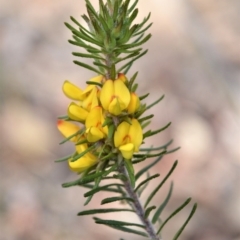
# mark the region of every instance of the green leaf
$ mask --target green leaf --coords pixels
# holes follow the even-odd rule
[[[106,176],[110,173],[114,171],[116,171],[117,167],[117,164],[114,164],[112,167],[105,171],[100,172],[88,175],[81,178],[75,181],[67,183],[62,184],[62,188],[63,186],[64,188],[78,185],[82,185],[93,181],[98,177],[102,176]]]
[[[136,72],[131,78],[129,81],[128,85],[129,89],[131,89],[134,82],[138,74],[138,72]]]
[[[188,198],[185,202],[172,213],[161,225],[157,232],[157,234],[159,234],[168,221],[174,216],[178,213],[186,206],[190,203],[191,199],[192,198]]]
[[[106,220],[95,217],[94,218],[95,222],[99,224],[105,224],[110,225],[114,226],[112,225],[123,226],[134,226],[142,228],[146,228],[145,227],[144,225],[134,223],[121,221],[111,220]]]
[[[98,224],[103,224],[110,227],[115,229],[118,230],[129,233],[131,233],[142,236],[147,237],[149,236],[144,232],[139,231],[129,228],[118,225],[113,225],[101,222],[101,223]],[[98,223],[97,221],[96,223]]]
[[[147,17],[145,17],[141,23],[142,24],[139,24],[137,31],[138,29],[138,31],[144,26],[146,22],[150,19],[151,13],[149,13]]]
[[[150,206],[152,207],[148,207],[145,212],[144,218],[147,219],[149,216],[152,210],[156,209],[156,206]]]
[[[112,188],[108,187],[110,188],[105,188],[101,191],[106,192],[121,193],[123,192],[117,189]],[[89,189],[93,189],[94,187],[94,185],[92,184],[82,184],[81,186]]]
[[[96,193],[101,191],[111,186],[118,186],[122,187],[125,185],[114,183],[113,184],[109,184],[104,186],[96,187],[93,189],[89,191],[84,194],[84,197],[88,197],[95,194]]]
[[[80,130],[78,131],[66,138],[58,144],[61,144],[59,145],[63,144],[68,141],[71,140],[71,139],[79,134],[80,134],[84,131]]]
[[[166,96],[164,95],[161,96],[161,97],[151,104],[146,107],[146,110],[151,108],[162,100],[164,100],[162,99]]]
[[[55,162],[61,162],[66,161],[72,157],[72,153],[71,155],[65,157],[55,160]]]
[[[86,210],[78,213],[77,215],[80,216],[88,215],[97,214],[105,213],[118,212],[135,212],[131,209],[127,209],[115,208],[109,208],[105,209],[96,209]]]
[[[101,87],[102,87],[102,84],[97,82],[91,81],[86,81],[87,84],[91,85],[95,85]]]
[[[71,159],[70,161],[73,162],[77,161],[78,159],[82,157],[87,153],[94,149],[96,147],[93,145],[90,147],[89,147],[84,151],[79,154],[78,154]]]
[[[62,119],[65,120],[69,118],[68,115],[63,115],[65,116],[59,116],[58,119]]]
[[[146,172],[159,162],[162,158],[164,156],[159,156],[156,160],[142,169],[135,175],[135,179],[137,180],[138,179]]]
[[[133,36],[136,36],[146,32],[152,25],[154,23],[150,23],[147,27],[140,31],[135,33]]]
[[[176,160],[173,165],[172,167],[166,176],[162,181],[153,191],[147,199],[147,200],[144,206],[146,208],[149,203],[158,191],[163,185],[169,177],[172,174],[176,167],[178,163],[178,161]]]
[[[151,180],[160,176],[160,174],[156,174],[154,175],[149,177],[143,181],[136,187],[134,191],[137,192],[138,190],[138,189]]]
[[[128,197],[108,197],[110,198],[106,198],[101,201],[101,205],[107,204],[110,203],[117,201],[129,201],[133,202],[134,200],[132,198]]]
[[[149,96],[150,93],[148,93],[144,95],[139,97],[140,100],[142,100]]]
[[[177,240],[178,238],[181,234],[190,220],[194,214],[197,208],[197,204],[195,203],[189,216],[183,225],[178,231],[174,237],[173,240]]]
[[[143,39],[143,40],[137,43],[124,44],[120,46],[120,47],[125,49],[134,48],[143,44],[148,41],[151,37],[153,35],[149,34]]]
[[[155,148],[151,147],[152,148],[140,148],[140,151],[139,149],[140,153],[142,151],[157,151],[162,149],[166,149],[168,146],[172,144],[173,140],[170,140],[170,141],[163,145]]]
[[[154,117],[154,114],[150,114],[152,115],[149,115],[145,117],[138,119],[138,120],[141,124],[144,120],[145,121]]]
[[[128,67],[129,64],[131,64],[138,59],[144,55],[149,51],[147,50],[146,50],[140,54],[136,57],[131,60],[127,63],[121,67],[120,68],[119,70],[118,68],[118,72],[120,72],[127,67]]]
[[[142,188],[138,190],[138,196],[140,197],[143,192],[147,187],[149,185],[149,181],[145,183]],[[149,172],[147,172],[147,178],[151,177],[150,176]]]
[[[171,182],[170,188],[167,196],[163,202],[159,207],[155,213],[152,219],[152,223],[154,224],[158,221],[159,217],[169,201],[172,194],[173,188],[173,182]]]
[[[168,128],[171,124],[171,122],[168,123],[168,124],[161,128],[157,130],[153,131],[150,130],[143,134],[143,138],[149,137],[157,134],[163,131]]]
[[[103,61],[105,61],[105,59],[99,56],[98,56],[91,54],[86,54],[77,52],[73,52],[72,55],[74,56],[86,58],[99,59]]]
[[[104,73],[103,73],[97,69],[92,67],[92,66],[89,65],[78,61],[73,61],[75,64],[87,69],[88,69],[101,75],[104,75]]]
[[[135,181],[134,170],[131,160],[125,160],[124,162],[126,169],[128,173],[129,178],[132,188],[136,187],[135,186]]]
[[[115,64],[116,64],[127,59],[134,57],[137,55],[141,54],[139,53],[141,52],[137,51],[135,52],[134,52],[122,58],[118,58],[115,62]]]
[[[138,2],[138,0],[135,0],[135,1],[128,10],[128,15],[134,10]]]

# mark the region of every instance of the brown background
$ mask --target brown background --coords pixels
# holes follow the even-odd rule
[[[166,97],[163,102],[150,111],[156,115],[151,125],[153,129],[172,121],[171,129],[146,142],[150,145],[158,146],[172,138],[175,140],[173,145],[183,147],[176,153],[168,156],[156,167],[152,169],[152,173],[160,172],[163,177],[175,159],[179,159],[180,163],[172,178],[175,184],[174,195],[167,209],[163,214],[164,219],[175,208],[189,196],[199,203],[199,208],[195,216],[180,239],[189,240],[240,240],[240,150],[239,146],[240,138],[239,116],[240,112],[240,0],[140,0],[139,7],[141,20],[151,10],[154,24],[151,30],[153,36],[146,46],[150,52],[135,64],[131,72],[139,70],[139,94],[150,92],[149,103],[164,93]],[[0,162],[0,240],[70,240],[99,239],[111,240],[126,236],[126,239],[138,240],[138,237],[126,235],[108,228],[94,225],[91,217],[76,217],[77,212],[83,210],[83,194],[85,190],[80,188],[61,189],[61,183],[77,178],[68,169],[65,163],[57,164],[52,160],[71,153],[73,147],[70,143],[63,146],[57,145],[62,139],[56,128],[56,117],[65,113],[69,100],[65,98],[61,91],[63,80],[68,79],[82,87],[93,74],[74,65],[72,61],[71,51],[77,51],[77,47],[70,46],[67,41],[71,34],[62,24],[72,15],[79,20],[81,14],[85,13],[84,1],[10,0],[0,0]],[[187,215],[190,207],[170,222],[163,235],[165,240],[171,239]],[[165,197],[169,182],[153,201],[158,206]],[[105,195],[98,194],[89,207],[98,207],[99,202]],[[137,220],[135,216],[120,213],[118,219]],[[144,200],[151,188],[143,196]]]

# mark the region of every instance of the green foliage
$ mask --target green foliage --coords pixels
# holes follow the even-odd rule
[[[84,210],[78,213],[78,216],[101,214],[125,211],[137,214],[141,220],[141,224],[94,217],[95,223],[107,226],[122,231],[157,240],[166,224],[172,218],[191,202],[191,198],[188,199],[179,207],[166,219],[161,215],[169,202],[173,192],[173,184],[171,181],[168,193],[160,205],[156,206],[155,205],[149,206],[150,203],[169,179],[177,166],[178,161],[175,161],[166,176],[159,180],[161,174],[150,175],[150,170],[154,168],[163,158],[167,154],[177,151],[180,148],[175,148],[169,149],[174,140],[171,140],[163,145],[155,147],[141,148],[138,153],[133,155],[133,159],[126,161],[118,151],[109,151],[113,145],[114,132],[116,131],[116,122],[125,121],[132,125],[131,118],[137,118],[143,130],[149,125],[154,114],[144,115],[147,111],[163,100],[164,94],[161,97],[149,105],[142,103],[135,113],[122,115],[118,118],[113,116],[107,115],[102,127],[108,126],[108,134],[106,142],[91,143],[87,149],[79,154],[76,152],[72,155],[56,160],[56,162],[60,162],[69,160],[73,162],[100,147],[101,151],[97,153],[97,157],[102,160],[96,165],[92,167],[80,174],[79,179],[61,185],[65,188],[75,186],[80,186],[89,190],[83,195],[86,198],[85,205],[89,203],[95,195],[101,192],[108,192],[115,195],[103,199],[100,204],[105,205],[115,202],[120,202],[125,208],[105,208]],[[87,14],[82,16],[89,29],[85,27],[72,17],[70,18],[75,26],[65,22],[66,27],[72,32],[73,40],[69,40],[70,43],[81,48],[83,52],[72,52],[74,56],[80,58],[80,61],[74,61],[74,63],[89,70],[114,80],[120,72],[127,73],[135,61],[147,53],[141,46],[150,39],[151,35],[146,33],[153,23],[148,23],[150,18],[150,14],[138,24],[134,23],[138,13],[137,5],[138,1],[120,0],[99,0],[99,11],[96,11],[92,5],[90,0],[85,0],[86,4]],[[144,206],[140,203],[140,197],[149,185],[153,186],[152,181],[160,181],[157,185],[147,197]],[[135,81],[139,72],[136,72],[131,78],[126,80],[126,85],[130,92],[136,92],[138,85]],[[168,128],[172,124],[170,123],[156,130],[147,130],[143,135],[143,139],[160,133]],[[175,235],[173,240],[177,240],[196,210],[198,205],[194,204],[191,213],[185,222]],[[63,140],[60,145],[70,140],[74,137],[83,135],[86,129],[82,129]],[[148,163],[135,173],[135,165],[145,161]],[[102,83],[88,81],[87,84],[102,87]],[[91,59],[93,64],[87,64],[81,61],[86,58]],[[147,98],[149,93],[139,97],[141,101]],[[80,140],[76,145],[86,143],[86,140]],[[59,119],[70,120],[68,116],[63,116]],[[141,231],[135,230],[140,227]]]
[[[87,29],[73,17],[70,18],[75,27],[68,23],[64,25],[73,33],[73,40],[69,40],[70,43],[79,47],[89,53],[79,52],[73,52],[74,56],[93,59],[93,63],[97,68],[91,67],[93,66],[80,61],[74,61],[75,64],[88,69],[99,74],[106,75],[110,74],[111,77],[115,78],[115,73],[123,71],[126,74],[134,62],[135,61],[147,53],[147,51],[137,47],[142,45],[150,39],[151,34],[146,34],[146,31],[151,27],[152,23],[146,25],[150,17],[150,13],[140,24],[135,24],[133,23],[138,14],[138,10],[136,6],[139,1],[135,1],[130,7],[130,1],[117,0],[113,1],[108,1],[105,3],[101,0],[99,0],[99,12],[96,11],[89,0],[85,0],[88,15],[83,15],[82,17],[88,26],[90,30]],[[125,63],[116,70],[115,65],[128,60],[130,60]]]

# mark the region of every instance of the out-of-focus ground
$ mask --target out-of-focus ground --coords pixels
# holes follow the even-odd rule
[[[172,125],[169,130],[148,141],[148,144],[158,146],[174,137],[174,146],[181,145],[182,149],[172,155],[168,155],[152,172],[160,172],[163,177],[170,168],[175,159],[179,159],[179,166],[174,174],[175,189],[172,200],[163,214],[164,218],[190,195],[200,206],[181,238],[185,240],[240,240],[240,234],[240,78],[240,0],[143,0],[139,2],[140,20],[151,11],[154,24],[151,30],[153,36],[146,46],[149,50],[149,54],[137,62],[131,72],[138,70],[139,94],[150,92],[149,103],[164,93],[166,97],[163,102],[151,110],[155,117],[152,123],[152,128],[157,128],[172,120]],[[83,194],[85,190],[80,188],[61,189],[61,183],[77,178],[68,169],[65,163],[56,164],[53,160],[71,153],[73,147],[67,144],[63,146],[57,145],[62,139],[56,128],[56,117],[65,114],[69,100],[65,98],[61,91],[62,82],[67,79],[83,87],[86,80],[93,76],[91,72],[82,69],[72,63],[71,52],[78,49],[67,43],[71,33],[62,25],[72,15],[78,19],[85,12],[83,0],[75,1],[17,0],[0,0],[0,165],[0,240],[52,240],[119,239],[122,235],[129,239],[140,239],[100,226],[94,225],[91,217],[77,217],[76,212],[83,210]],[[189,208],[170,222],[163,235],[165,240],[171,239],[189,212]],[[167,185],[152,202],[159,205],[166,195]],[[103,195],[99,194],[89,206],[97,208]],[[126,213],[120,213],[118,218],[126,218]],[[132,215],[127,215],[128,220],[136,220]]]

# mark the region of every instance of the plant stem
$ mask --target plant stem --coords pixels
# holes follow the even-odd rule
[[[125,176],[127,180],[125,181],[123,181],[125,189],[129,197],[133,199],[134,200],[133,203],[131,203],[134,209],[141,221],[145,227],[145,229],[149,236],[151,240],[160,240],[162,239],[158,236],[157,235],[151,222],[148,218],[145,218],[145,211],[140,201],[138,196],[134,191],[134,190],[131,185],[130,182],[127,172],[124,165],[122,163],[118,169],[121,174],[125,175]]]

